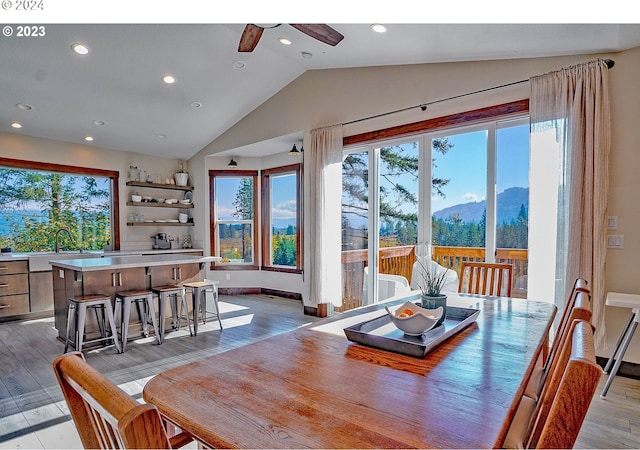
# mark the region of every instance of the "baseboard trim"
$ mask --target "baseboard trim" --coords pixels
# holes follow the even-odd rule
[[[252,287],[223,288],[222,288],[223,287],[219,288],[219,293],[223,295],[257,295],[261,294],[266,295],[270,295],[289,299],[302,301],[302,294],[298,293],[266,288]]]
[[[622,361],[620,365],[619,369],[616,375],[624,377],[633,379],[640,380],[640,364]],[[596,357],[596,362],[603,368],[605,367],[609,359],[604,357]]]

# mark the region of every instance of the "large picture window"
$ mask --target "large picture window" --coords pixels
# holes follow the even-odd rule
[[[301,205],[301,163],[277,168],[262,170],[262,217],[263,269],[270,270],[299,272],[301,268],[301,238],[302,234]]]
[[[118,172],[37,162],[0,158],[0,247],[10,247],[15,252],[42,252],[55,250],[56,232],[62,228],[68,229],[69,233],[61,233],[59,241],[62,249],[75,250],[102,250],[108,243],[119,249],[118,190]]]
[[[223,260],[215,267],[226,268],[233,265],[240,266],[244,269],[256,266],[257,257],[256,253],[257,245],[257,171],[210,171],[211,203],[211,231],[212,255],[220,256]]]

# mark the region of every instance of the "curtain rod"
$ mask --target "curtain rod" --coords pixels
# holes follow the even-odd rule
[[[426,111],[427,107],[431,105],[455,99],[476,94],[511,86],[524,83],[529,81],[529,79],[525,79],[501,85],[483,89],[471,92],[433,101],[399,109],[391,111],[346,122],[341,125],[347,125],[382,117],[406,111],[416,108],[420,108],[422,111]],[[606,64],[608,69],[610,69],[615,65],[615,61],[610,59],[603,60]]]

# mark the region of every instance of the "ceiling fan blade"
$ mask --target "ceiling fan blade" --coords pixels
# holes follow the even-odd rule
[[[263,33],[264,28],[251,24],[247,24],[244,29],[239,43],[238,50],[240,52],[252,52],[257,45]]]
[[[322,42],[335,47],[344,37],[343,35],[331,27],[325,24],[290,24],[291,26],[304,33]]]

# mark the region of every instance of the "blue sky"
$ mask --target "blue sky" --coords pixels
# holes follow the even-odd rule
[[[287,174],[280,176],[272,176],[272,208],[271,212],[274,223],[280,227],[290,224],[296,225],[296,178],[295,174]],[[218,210],[218,217],[223,220],[238,219],[232,215],[236,209],[233,205],[240,183],[240,177],[218,177],[216,186]]]

